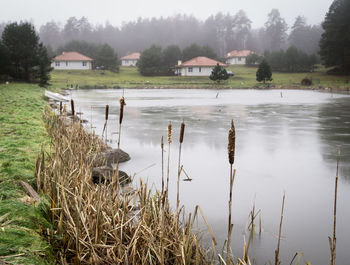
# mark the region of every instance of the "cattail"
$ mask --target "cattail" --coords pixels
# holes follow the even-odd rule
[[[179,142],[182,143],[183,141],[184,136],[185,124],[183,121],[181,124],[180,135],[180,137]]]
[[[71,99],[71,110],[73,117],[75,114],[74,105],[74,101],[75,100]]]
[[[63,109],[63,105],[61,100],[60,102],[60,106],[59,111],[60,109],[60,114],[62,114]]]
[[[124,105],[126,105],[124,97],[121,97],[120,100],[120,111],[119,124],[122,124],[123,116]]]
[[[235,129],[234,124],[232,119],[231,124],[231,129],[229,130],[228,139],[228,153],[229,163],[232,165],[234,163],[235,151]]]
[[[171,122],[169,122],[168,129],[168,142],[169,144],[172,143],[172,126]]]
[[[105,112],[105,120],[107,121],[108,120],[109,110],[109,105],[106,105]]]

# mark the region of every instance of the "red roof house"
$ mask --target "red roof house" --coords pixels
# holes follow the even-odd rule
[[[88,70],[92,69],[92,63],[93,59],[77,52],[72,51],[70,52],[64,52],[61,54],[53,58],[52,67],[57,70]]]
[[[136,66],[137,63],[141,55],[140,53],[136,52],[137,53],[133,53],[125,56],[121,58],[121,62],[122,66]]]
[[[227,53],[225,59],[226,57],[226,63],[231,64],[245,64],[246,62],[246,57],[252,54],[256,53],[256,52],[249,50],[234,50],[232,51]]]
[[[228,66],[228,65],[219,61],[205,57],[196,57],[183,63],[180,60],[176,67],[177,69],[177,74],[183,76],[209,76],[211,73],[213,68],[218,64],[224,67]]]

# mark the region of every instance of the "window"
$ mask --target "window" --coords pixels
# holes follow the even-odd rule
[[[59,67],[60,66],[60,62],[58,61],[56,61],[55,64],[56,67]]]
[[[85,60],[83,63],[82,61],[82,66],[87,66],[87,62]]]
[[[66,61],[66,66],[68,66],[68,61]]]
[[[199,72],[201,72],[201,67],[199,67]]]
[[[241,57],[240,58],[239,56],[238,61],[241,61]]]
[[[127,60],[125,60],[125,63],[128,64],[130,62]]]
[[[188,72],[193,72],[193,67],[189,67],[188,70]]]

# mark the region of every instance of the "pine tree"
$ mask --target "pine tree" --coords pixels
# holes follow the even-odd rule
[[[320,52],[321,58],[323,62],[326,67],[338,66],[344,71],[350,72],[350,4],[350,0],[335,0],[330,7],[330,8],[322,25],[324,32],[322,35],[320,42]]]
[[[217,64],[213,69],[210,76],[208,77],[212,80],[217,82],[218,83],[223,80],[227,80],[229,77],[227,72],[226,69],[219,65],[219,63],[217,63]]]
[[[256,73],[256,79],[258,82],[262,82],[263,80],[264,84],[266,81],[272,81],[272,74],[270,66],[265,59],[259,65],[258,69]]]

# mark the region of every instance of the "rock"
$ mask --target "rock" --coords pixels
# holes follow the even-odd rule
[[[113,177],[115,173],[115,171],[112,167],[108,166],[100,166],[102,167],[97,167],[93,168],[92,173],[92,180],[95,184],[100,183],[105,183],[105,180],[108,185],[111,182]],[[118,171],[119,173],[119,183],[121,184],[125,184],[131,182],[131,179],[129,175],[123,171]]]
[[[118,149],[113,149],[105,152],[102,152],[98,154],[94,154],[90,155],[88,159],[91,164],[92,162],[95,167],[103,166],[107,165],[108,166],[112,166],[112,165],[117,163],[118,159],[120,153],[119,163],[125,162],[129,160],[130,160],[130,158],[129,154],[128,154],[122,150],[118,151]]]

